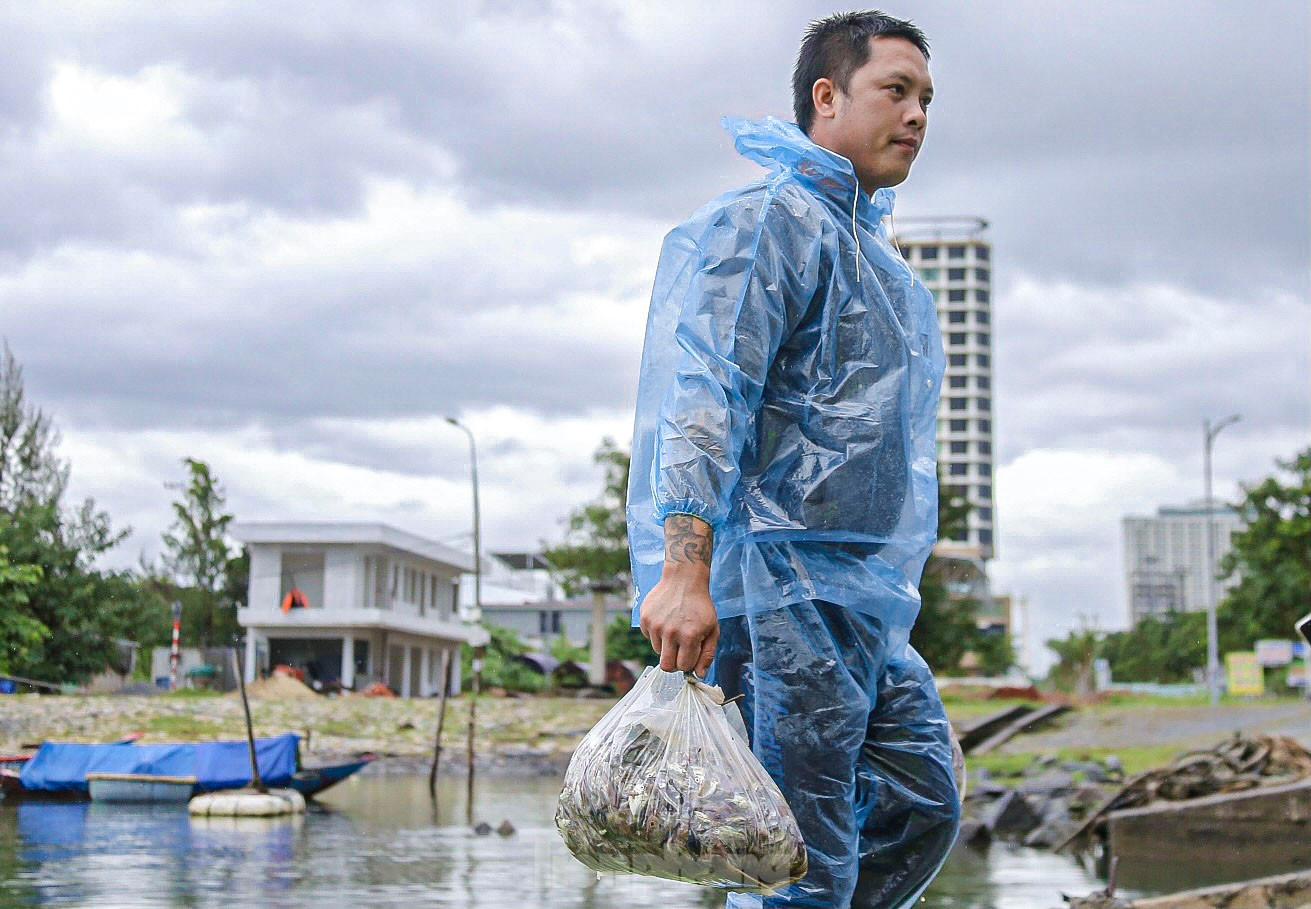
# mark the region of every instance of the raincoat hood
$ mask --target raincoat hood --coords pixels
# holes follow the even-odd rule
[[[852,164],[849,159],[814,143],[796,124],[772,116],[757,120],[723,117],[720,122],[733,138],[736,150],[745,157],[767,168],[792,170],[799,181],[816,191],[836,198],[850,207],[854,192],[868,204],[858,206],[858,212],[871,224],[892,213],[896,195],[891,188],[881,188],[870,197],[858,189],[859,184]]]

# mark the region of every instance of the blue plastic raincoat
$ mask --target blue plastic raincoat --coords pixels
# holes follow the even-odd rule
[[[913,900],[938,870],[954,838],[959,816],[946,717],[927,667],[907,642],[919,608],[918,581],[937,532],[936,419],[943,356],[933,298],[890,241],[882,223],[894,203],[890,189],[863,195],[849,160],[816,145],[793,124],[770,118],[758,122],[725,119],[739,152],[771,170],[762,180],[716,198],[667,235],[657,269],[641,366],[628,503],[628,527],[636,597],[632,624],[638,624],[642,599],[661,577],[664,518],[673,513],[696,515],[715,529],[710,589],[721,621],[721,638],[709,676],[729,694],[742,694],[753,749],[797,813],[808,848],[810,871],[802,881],[764,899],[764,906],[897,906]],[[759,896],[732,894],[729,906],[761,905]]]

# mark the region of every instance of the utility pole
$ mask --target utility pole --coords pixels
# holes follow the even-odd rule
[[[1241,415],[1233,415],[1212,426],[1208,418],[1203,420],[1204,438],[1204,488],[1205,492],[1206,558],[1205,570],[1207,597],[1207,674],[1210,705],[1215,706],[1219,701],[1219,666],[1218,643],[1214,529],[1214,505],[1212,491],[1212,451],[1215,437],[1225,428],[1239,420]]]

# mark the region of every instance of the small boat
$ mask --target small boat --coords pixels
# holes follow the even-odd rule
[[[110,773],[87,773],[88,794],[93,801],[127,803],[186,803],[192,796],[197,780],[194,776],[176,777],[150,774]]]
[[[20,764],[22,770],[0,769],[0,789],[6,800],[84,800],[93,796],[89,782],[96,777],[192,778],[189,795],[241,788],[251,783],[249,748],[247,741],[221,742],[142,745],[123,743],[99,745],[43,743],[32,758]],[[291,734],[254,740],[261,781],[269,787],[294,788],[308,799],[355,773],[377,758],[373,753],[362,754],[349,763],[302,769],[299,757],[299,735]]]

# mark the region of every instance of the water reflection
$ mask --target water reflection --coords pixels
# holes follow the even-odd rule
[[[723,893],[683,884],[615,874],[599,878],[567,854],[551,823],[559,782],[552,779],[481,779],[475,815],[495,826],[508,818],[518,830],[511,836],[478,836],[466,827],[462,780],[447,780],[434,807],[422,777],[365,776],[327,793],[322,804],[302,819],[193,819],[177,806],[138,807],[96,804],[30,804],[0,807],[0,906],[198,907],[258,904],[271,907],[322,907],[339,905],[468,907],[472,909],[601,909],[611,907],[710,907],[723,905]],[[1059,903],[1059,892],[1086,893],[1099,884],[1066,858],[996,846],[985,856],[963,850],[953,855],[922,906],[1012,909],[1043,909]]]

